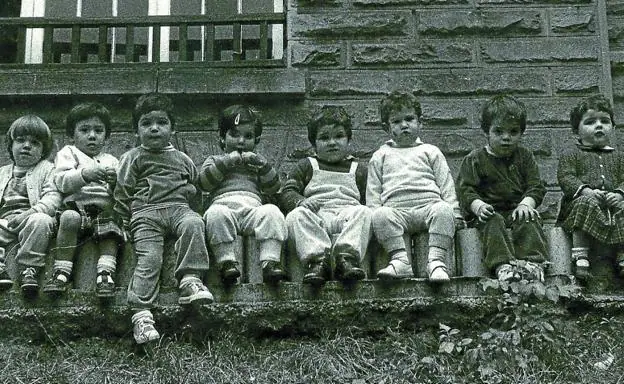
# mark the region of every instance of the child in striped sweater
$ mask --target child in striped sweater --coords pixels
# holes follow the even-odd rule
[[[241,105],[234,105],[225,109],[221,114],[218,125],[219,131],[219,144],[226,154],[209,156],[202,165],[200,172],[200,184],[203,190],[210,193],[210,205],[204,215],[208,243],[216,259],[222,280],[226,286],[236,283],[241,274],[235,253],[235,241],[238,235],[253,234],[258,241],[259,257],[264,282],[275,284],[287,277],[281,265],[281,247],[287,236],[287,231],[284,216],[276,205],[266,203],[267,198],[277,193],[280,188],[280,182],[276,171],[265,157],[254,151],[262,133],[262,123],[251,108]]]

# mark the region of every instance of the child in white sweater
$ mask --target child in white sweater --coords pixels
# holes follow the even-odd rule
[[[395,91],[382,100],[380,109],[382,124],[385,130],[390,133],[391,138],[374,153],[369,163],[368,171],[366,204],[374,209],[372,221],[374,232],[378,240],[391,257],[389,265],[378,272],[377,277],[384,279],[413,277],[412,267],[407,255],[403,234],[421,231],[429,231],[429,242],[427,272],[431,282],[444,282],[450,280],[445,262],[446,254],[451,248],[456,225],[463,223],[455,191],[454,181],[445,158],[440,149],[433,145],[424,143],[419,139],[421,111],[420,105],[414,95]]]

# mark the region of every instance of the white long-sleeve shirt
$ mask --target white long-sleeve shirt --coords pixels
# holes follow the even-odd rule
[[[384,206],[399,208],[408,208],[428,205],[442,200],[452,205],[456,217],[461,217],[454,181],[447,162],[441,150],[434,145],[422,143],[419,138],[412,147],[397,147],[392,140],[388,141],[373,154],[368,166],[368,172],[366,202],[367,206],[374,208]]]

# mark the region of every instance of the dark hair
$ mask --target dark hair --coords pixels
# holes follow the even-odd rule
[[[383,129],[387,131],[389,130],[389,119],[391,113],[399,111],[404,108],[413,108],[419,120],[420,120],[422,113],[421,106],[414,94],[397,91],[393,91],[381,100],[380,109],[381,121]]]
[[[66,118],[66,135],[70,137],[74,135],[76,126],[78,122],[95,117],[99,118],[105,126],[105,138],[109,138],[111,133],[111,118],[109,110],[102,104],[95,102],[87,102],[76,105],[72,108]]]
[[[134,129],[138,131],[138,123],[142,115],[146,114],[153,111],[162,111],[166,113],[171,123],[172,131],[175,126],[175,119],[173,113],[173,102],[169,97],[163,94],[155,93],[148,93],[139,97],[137,101],[132,116]]]
[[[328,125],[334,125],[343,127],[349,141],[352,137],[352,124],[351,119],[343,107],[327,105],[321,107],[320,111],[319,111],[313,115],[307,126],[309,142],[314,146],[316,145],[317,133],[319,128]]]
[[[233,105],[224,109],[220,114],[218,124],[220,143],[221,148],[224,149],[224,139],[228,131],[241,124],[246,123],[252,123],[254,127],[254,133],[256,142],[261,135],[263,130],[262,124],[256,112],[250,107],[243,105]]]
[[[481,129],[487,134],[495,121],[506,120],[508,119],[518,123],[521,133],[525,133],[527,122],[527,114],[525,105],[521,101],[510,95],[498,95],[489,99],[483,106],[481,113]]]
[[[53,146],[52,134],[50,129],[43,119],[35,115],[25,115],[15,120],[8,129],[6,138],[8,151],[10,158],[14,161],[12,150],[12,145],[16,137],[23,136],[31,136],[41,141],[42,145],[42,159],[47,158],[51,153]]]
[[[601,95],[593,95],[582,100],[570,111],[570,121],[573,133],[578,133],[578,128],[584,114],[589,110],[593,110],[608,113],[612,121],[612,123],[615,127],[613,109],[609,100],[605,97]]]

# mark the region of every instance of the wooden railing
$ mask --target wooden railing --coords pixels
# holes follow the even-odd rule
[[[253,66],[267,64],[282,65],[285,42],[285,13],[258,13],[216,17],[208,15],[182,16],[111,17],[103,18],[0,18],[0,28],[5,36],[13,34],[16,52],[14,63],[29,63],[25,59],[27,51],[27,31],[43,30],[40,64],[63,63],[105,63],[118,62],[133,63],[145,61],[156,63],[162,61],[161,38],[162,31],[169,34],[168,47],[164,47],[170,62],[202,61],[215,64],[227,62]],[[166,31],[159,27],[170,27]]]

